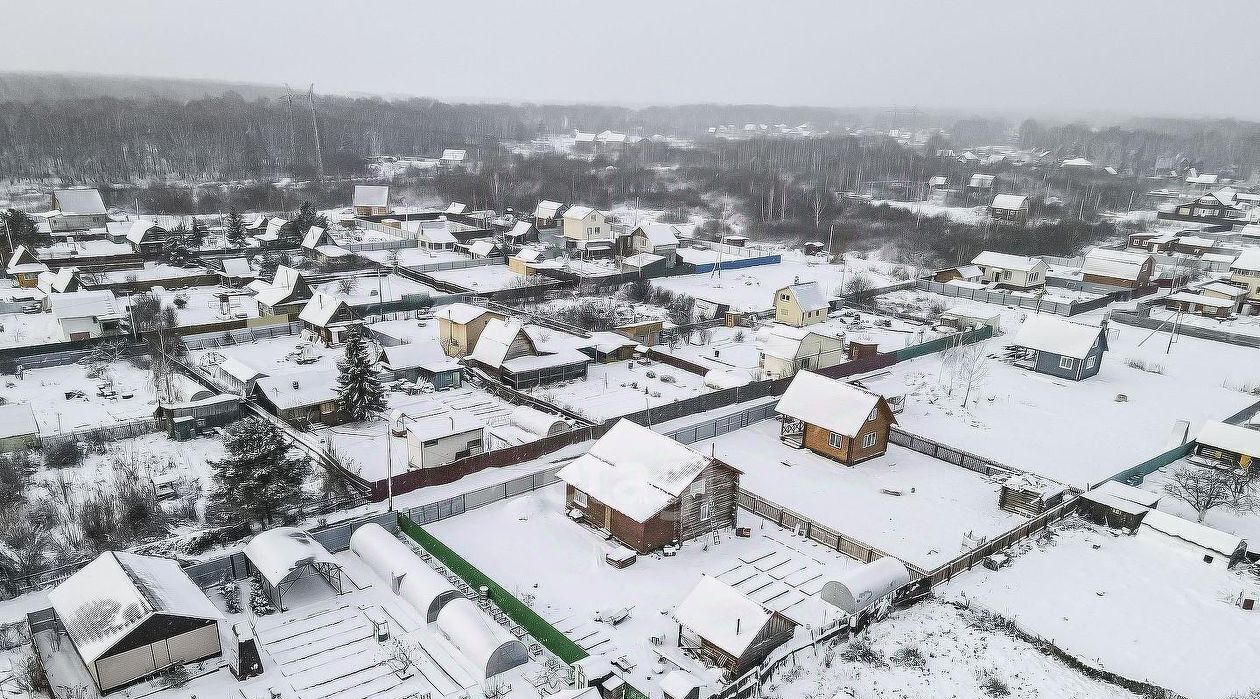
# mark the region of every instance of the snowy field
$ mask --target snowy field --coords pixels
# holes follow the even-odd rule
[[[1109,332],[1110,351],[1105,354],[1098,375],[1076,383],[993,360],[988,362],[988,375],[972,392],[972,401],[963,409],[959,393],[947,397],[941,381],[941,353],[893,365],[882,378],[864,383],[872,390],[888,395],[906,395],[906,408],[897,418],[902,429],[1082,488],[1098,482],[1166,450],[1176,420],[1189,420],[1193,436],[1205,421],[1224,418],[1256,402],[1258,397],[1241,389],[1260,385],[1260,370],[1254,349],[1184,337],[1165,355],[1167,335],[1161,334],[1138,346],[1151,332],[1112,322]],[[1126,365],[1130,359],[1161,365],[1162,375]],[[1009,337],[987,341],[990,353],[997,353]],[[1003,328],[1011,336],[1017,329]],[[1128,400],[1115,400],[1122,393]]]
[[[208,349],[189,351],[190,362],[213,374],[213,366],[228,358],[235,358],[252,368],[269,375],[283,374],[318,369],[337,369],[337,362],[345,356],[341,348],[330,348],[301,339],[301,335],[289,335],[259,340],[251,343],[224,346]],[[301,348],[304,362],[300,363],[293,356]]]
[[[1051,543],[1023,544],[1028,551],[1016,557],[1011,566],[997,571],[978,568],[940,588],[941,595],[995,611],[1015,621],[1020,628],[1050,640],[1087,663],[1136,680],[1147,681],[1197,699],[1219,699],[1260,686],[1260,640],[1258,612],[1242,610],[1233,603],[1244,589],[1254,597],[1260,590],[1255,578],[1205,565],[1195,554],[1175,548],[1171,543],[1118,534],[1073,520],[1052,530],[1057,534]]]
[[[807,654],[796,670],[783,670],[774,681],[775,689],[768,695],[791,699],[832,696],[871,699],[896,699],[948,697],[955,699],[991,699],[994,695],[985,686],[992,678],[1002,683],[1014,697],[1025,699],[1136,699],[1136,694],[1088,677],[1012,635],[988,629],[977,613],[937,601],[927,601],[894,612],[890,617],[870,626],[863,639],[879,658],[871,663],[844,656],[850,644],[841,642],[834,650],[835,658],[831,667]],[[919,651],[923,664],[915,663],[912,651]],[[835,694],[838,687],[845,687],[844,693]]]
[[[976,473],[891,444],[886,455],[849,467],[805,449],[795,449],[779,441],[780,423],[776,420],[764,420],[751,426],[691,445],[699,453],[716,453],[716,457],[744,471],[740,487],[928,571],[977,546],[983,538],[1003,533],[1023,522],[1025,518],[998,509],[999,485]]]
[[[1193,326],[1224,333],[1232,333],[1253,338],[1260,337],[1260,316],[1236,315],[1228,319],[1218,319],[1190,313],[1186,313],[1181,315],[1180,324],[1187,326]],[[1151,310],[1150,317],[1155,320],[1162,321],[1167,321],[1170,328],[1178,313],[1156,304]]]
[[[10,313],[0,314],[0,348],[11,347],[25,347],[67,341],[61,326],[51,312],[29,313]]]
[[[988,206],[969,207],[955,206],[945,206],[924,201],[908,202],[889,200],[870,200],[871,205],[883,205],[893,208],[905,210],[924,217],[943,216],[955,222],[978,226],[988,219]]]
[[[660,677],[676,665],[657,659],[658,650],[680,664],[694,667],[676,646],[677,626],[667,614],[687,595],[703,574],[714,575],[798,622],[819,625],[830,611],[817,595],[824,582],[859,564],[813,543],[797,538],[759,518],[740,511],[741,525],[753,527],[753,537],[744,540],[722,531],[719,544],[697,540],[685,544],[676,557],[640,556],[635,564],[619,571],[603,562],[611,544],[595,532],[568,519],[564,513],[564,485],[558,484],[528,494],[497,502],[426,527],[430,532],[519,598],[589,652],[613,659],[623,655],[635,667],[626,676],[633,685],[658,699]],[[615,626],[593,620],[598,612],[629,608],[629,618]],[[649,637],[662,636],[665,645],[656,648],[648,642]]]
[[[470,259],[468,255],[450,250],[433,250],[418,248],[405,248],[396,250],[362,251],[354,253],[362,257],[384,265],[396,264],[400,267],[414,268],[439,263]],[[395,252],[397,256],[396,263],[394,259]]]
[[[514,287],[523,283],[524,277],[512,271],[504,264],[493,264],[484,266],[460,269],[434,271],[426,273],[433,278],[476,292],[489,291],[496,291]]]
[[[396,301],[405,296],[425,294],[432,296],[441,293],[429,286],[392,273],[382,276],[360,276],[346,277],[351,280],[348,292],[343,290],[344,281],[339,280],[331,281],[316,285],[316,289],[355,306],[369,305],[374,303]]]
[[[1260,550],[1260,512],[1239,512],[1220,506],[1208,511],[1203,523],[1211,527],[1234,534],[1250,542],[1250,550]],[[1168,494],[1164,490],[1165,484],[1169,483],[1174,472],[1182,468],[1200,469],[1205,467],[1191,463],[1187,460],[1182,459],[1145,477],[1139,487],[1162,496],[1157,509],[1194,521],[1199,517],[1195,510],[1185,502]]]
[[[705,386],[703,377],[657,362],[646,364],[642,361],[620,361],[607,364],[590,363],[586,380],[566,381],[529,389],[525,392],[597,422],[690,398],[713,390]],[[675,380],[671,383],[661,379],[667,376]],[[649,377],[647,372],[652,372],[655,376]]]
[[[88,376],[88,366],[73,364],[29,370],[20,378],[14,375],[0,377],[1,392],[8,403],[30,403],[41,433],[53,433],[109,425],[138,418],[151,417],[157,404],[149,370],[139,368],[123,359],[110,365],[105,374],[96,378]],[[109,397],[100,395],[100,387],[109,383],[116,395]],[[67,392],[81,392],[83,396],[66,397]]]
[[[857,274],[864,274],[875,288],[891,285],[899,282],[888,274],[889,264],[847,256],[844,265],[834,265],[797,258],[785,260],[778,264],[723,271],[720,275],[709,273],[660,278],[651,280],[654,286],[704,299],[730,304],[732,310],[746,312],[767,310],[773,307],[775,292],[779,289],[797,283],[816,281],[825,297],[831,300],[840,296],[845,284]]]
[[[162,263],[146,262],[143,268],[127,269],[94,273],[84,273],[82,277],[85,284],[89,285],[98,284],[115,284],[133,281],[151,281],[159,284],[165,280],[174,280],[206,274],[208,270],[202,267],[183,267]]]
[[[156,294],[163,306],[170,306],[175,309],[179,325],[186,326],[236,319],[258,317],[258,305],[249,294],[243,293],[238,289],[232,289],[225,287],[195,287],[182,291],[165,291]],[[220,298],[221,294],[228,294],[228,306],[225,314]],[[181,309],[176,303],[176,299],[184,299],[184,305]]]

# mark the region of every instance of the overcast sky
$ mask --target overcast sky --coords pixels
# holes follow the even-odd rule
[[[318,92],[410,94],[452,99],[643,104],[710,102],[839,106],[909,106],[1021,112],[1221,115],[1260,119],[1260,94],[1255,77],[1260,48],[1255,32],[1256,0],[1175,2],[1156,0],[966,0],[962,2],[877,0],[770,0],[574,1],[478,0],[247,0],[10,0],[4,8],[7,30],[0,44],[0,70],[70,71],[219,79],[315,86]]]

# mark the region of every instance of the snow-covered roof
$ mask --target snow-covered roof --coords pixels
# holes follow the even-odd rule
[[[969,186],[974,187],[989,187],[993,186],[995,175],[973,174],[969,180]]]
[[[444,245],[456,243],[457,239],[450,231],[448,227],[444,221],[442,226],[427,226],[421,225],[416,227],[416,230],[412,231],[417,233],[418,238],[433,244],[442,244]],[[406,222],[403,227],[407,229],[407,224],[413,222]]]
[[[463,149],[444,149],[440,157],[440,160],[451,162],[461,162],[466,159],[467,152]]]
[[[544,256],[539,250],[531,248],[524,248],[517,253],[514,258],[523,262],[530,263],[543,262]]]
[[[313,325],[317,327],[327,327],[339,310],[347,305],[345,301],[325,292],[317,291],[305,305],[299,315],[299,320]]]
[[[1158,510],[1153,509],[1145,514],[1140,530],[1153,530],[1215,552],[1227,557],[1233,555],[1244,542],[1240,537]]]
[[[446,214],[465,214],[468,208],[466,204],[458,202],[451,202],[445,211]]]
[[[1221,281],[1212,281],[1200,285],[1198,288],[1202,290],[1217,293],[1236,298],[1248,294],[1247,288]]]
[[[95,290],[51,295],[48,300],[53,314],[59,321],[76,318],[111,316],[118,312],[113,294],[106,290]]]
[[[933,176],[929,178],[927,183],[929,187],[936,187],[945,186],[949,179],[945,176]]]
[[[444,577],[421,560],[414,550],[376,523],[368,523],[355,530],[351,536],[349,544],[350,550],[384,581],[391,582],[398,580],[397,594],[423,616],[427,624],[434,622],[442,607],[449,602],[462,596]]]
[[[807,328],[797,328],[779,323],[772,323],[756,330],[755,344],[758,350],[766,355],[790,361],[795,359],[799,356],[802,343],[807,338],[812,335],[824,337],[821,333],[815,333]]]
[[[697,634],[707,642],[735,658],[742,657],[770,618],[772,614],[759,604],[731,586],[705,574],[697,584],[675,609],[673,616],[679,624]]]
[[[263,393],[271,403],[279,409],[290,409],[310,406],[337,400],[338,396],[337,383],[338,372],[334,369],[312,369],[303,371],[263,377],[257,381],[255,391]]]
[[[6,266],[6,273],[10,275],[21,273],[43,272],[48,271],[48,267],[44,263],[39,261],[32,252],[23,245],[19,245],[9,259]]]
[[[510,231],[506,233],[507,236],[516,237],[529,236],[534,229],[533,224],[528,221],[521,220],[515,223]]]
[[[1027,197],[1023,195],[1003,194],[999,194],[994,197],[991,204],[991,208],[1005,210],[1018,210],[1027,206],[1028,202]]]
[[[1090,161],[1082,157],[1076,157],[1078,158],[1067,159],[1062,162],[1062,167],[1078,167],[1091,168],[1095,165]]]
[[[229,357],[217,365],[217,370],[220,374],[224,374],[237,380],[243,384],[265,375],[265,373],[248,364],[236,357]]]
[[[856,436],[878,405],[880,396],[862,390],[850,384],[807,371],[797,373],[775,409],[779,413],[848,437]]]
[[[1260,458],[1260,431],[1254,430],[1239,426],[1217,421],[1212,421],[1204,424],[1196,441],[1201,444],[1240,454],[1245,454],[1254,458]]]
[[[486,325],[479,337],[469,359],[496,368],[501,367],[506,359],[512,343],[523,330],[523,324],[518,320],[504,320],[497,318],[493,318]]]
[[[491,311],[482,307],[464,303],[454,303],[439,307],[434,316],[439,319],[444,319],[457,324],[466,324],[478,319]]]
[[[236,278],[251,278],[256,276],[247,259],[242,256],[237,258],[226,258],[222,260],[223,271],[226,276]]]
[[[493,241],[483,239],[474,242],[468,246],[469,253],[475,256],[484,257],[489,256],[497,249]]]
[[[93,188],[55,189],[54,192],[58,207],[62,214],[103,214],[108,213],[98,190]]]
[[[584,206],[572,206],[564,213],[563,218],[571,220],[582,220],[595,211],[593,208]]]
[[[1254,247],[1248,247],[1243,250],[1231,265],[1230,270],[1253,271],[1260,271],[1260,248]]]
[[[427,441],[484,429],[485,423],[467,411],[453,410],[444,404],[434,401],[422,401],[408,406],[399,411],[408,418],[404,422],[406,431],[421,443]]]
[[[1139,278],[1143,269],[1150,261],[1152,265],[1147,269],[1153,269],[1153,259],[1150,254],[1094,247],[1084,256],[1083,271],[1088,274],[1092,274],[1120,279],[1135,281]]]
[[[735,369],[710,369],[704,376],[704,382],[706,386],[715,390],[721,390],[741,387],[751,383],[752,378],[749,372]]]
[[[1166,301],[1195,304],[1202,306],[1216,308],[1232,308],[1235,304],[1231,300],[1184,291],[1179,291],[1165,297]]]
[[[784,288],[790,291],[803,311],[829,310],[830,306],[818,283],[814,281],[790,285]],[[776,292],[776,297],[785,290],[781,289]]]
[[[1045,264],[1042,260],[1035,258],[996,252],[983,251],[970,262],[974,265],[985,267],[993,267],[1001,269],[1008,269],[1028,272],[1034,270],[1037,266]]]
[[[1096,489],[1081,493],[1080,497],[1084,500],[1100,504],[1130,515],[1136,516],[1144,514],[1151,508],[1124,498],[1119,497],[1101,489]]]
[[[1219,175],[1217,174],[1188,175],[1185,179],[1186,182],[1192,184],[1196,184],[1215,185],[1219,180]]]
[[[557,477],[638,522],[645,522],[671,504],[704,469],[710,462],[709,458],[663,435],[624,419],[618,422],[583,455],[558,471]]]
[[[353,206],[360,207],[388,207],[389,203],[389,187],[378,185],[356,185],[354,190],[353,201]]]
[[[855,614],[910,582],[911,576],[904,563],[892,557],[883,557],[867,563],[854,569],[846,571],[836,580],[826,582],[820,594],[823,600],[843,610],[849,614]]]
[[[551,219],[556,217],[560,209],[564,207],[565,203],[548,200],[544,200],[539,202],[535,209],[534,214],[535,218]]]
[[[31,406],[24,403],[0,404],[0,439],[37,434],[38,428]]]
[[[1161,498],[1160,494],[1138,488],[1116,481],[1107,481],[1087,492],[1094,493],[1102,493],[1149,508],[1154,508]]]
[[[123,552],[105,552],[48,593],[49,601],[82,659],[89,664],[98,659],[154,614],[161,613],[184,617],[218,620],[223,616],[174,560]]]
[[[1099,327],[1080,324],[1049,315],[1031,315],[1027,318],[1011,344],[1043,352],[1080,359],[1084,358],[1094,346],[1101,332]]]
[[[541,438],[569,431],[571,426],[562,417],[548,413],[526,405],[522,405],[514,408],[509,417],[510,424],[514,425]]]
[[[259,533],[246,545],[244,552],[253,568],[274,587],[295,571],[305,566],[315,564],[329,564],[339,568],[340,564],[330,552],[305,532],[293,527],[279,527]]]
[[[553,351],[549,351],[536,354],[524,355],[505,360],[500,364],[504,370],[515,373],[520,373],[564,366],[590,363],[591,358],[579,350],[574,348],[563,347]]]
[[[126,235],[126,239],[131,243],[139,244],[143,242],[148,232],[154,229],[163,230],[156,222],[148,220],[140,219],[132,223]]]
[[[663,256],[657,254],[644,252],[623,259],[623,264],[630,267],[641,269],[665,259]]]
[[[450,359],[437,342],[413,342],[409,343],[381,348],[382,359],[392,371],[397,371],[415,368],[436,363],[444,363]]]
[[[302,242],[302,248],[313,249],[323,244],[333,242],[330,236],[327,236],[324,228],[320,226],[311,226],[306,233]]]
[[[677,246],[679,242],[677,235],[677,229],[671,224],[655,222],[651,222],[638,225],[637,230],[642,232],[652,246],[656,247],[663,246]]]
[[[437,615],[436,628],[471,664],[482,677],[490,677],[524,664],[529,660],[528,651],[524,644],[467,598],[450,600]]]

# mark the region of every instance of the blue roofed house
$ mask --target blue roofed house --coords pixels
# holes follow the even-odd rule
[[[1012,342],[1014,364],[1038,372],[1077,381],[1090,377],[1098,373],[1104,351],[1108,349],[1105,328],[1075,323],[1057,317],[1044,315],[1034,315],[1027,318]]]

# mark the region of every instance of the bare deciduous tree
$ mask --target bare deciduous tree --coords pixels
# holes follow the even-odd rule
[[[1185,465],[1172,472],[1170,480],[1164,485],[1164,492],[1186,503],[1195,509],[1199,522],[1203,522],[1207,513],[1211,510],[1222,506],[1235,511],[1254,511],[1260,506],[1251,484],[1243,477],[1226,470],[1199,466]]]

